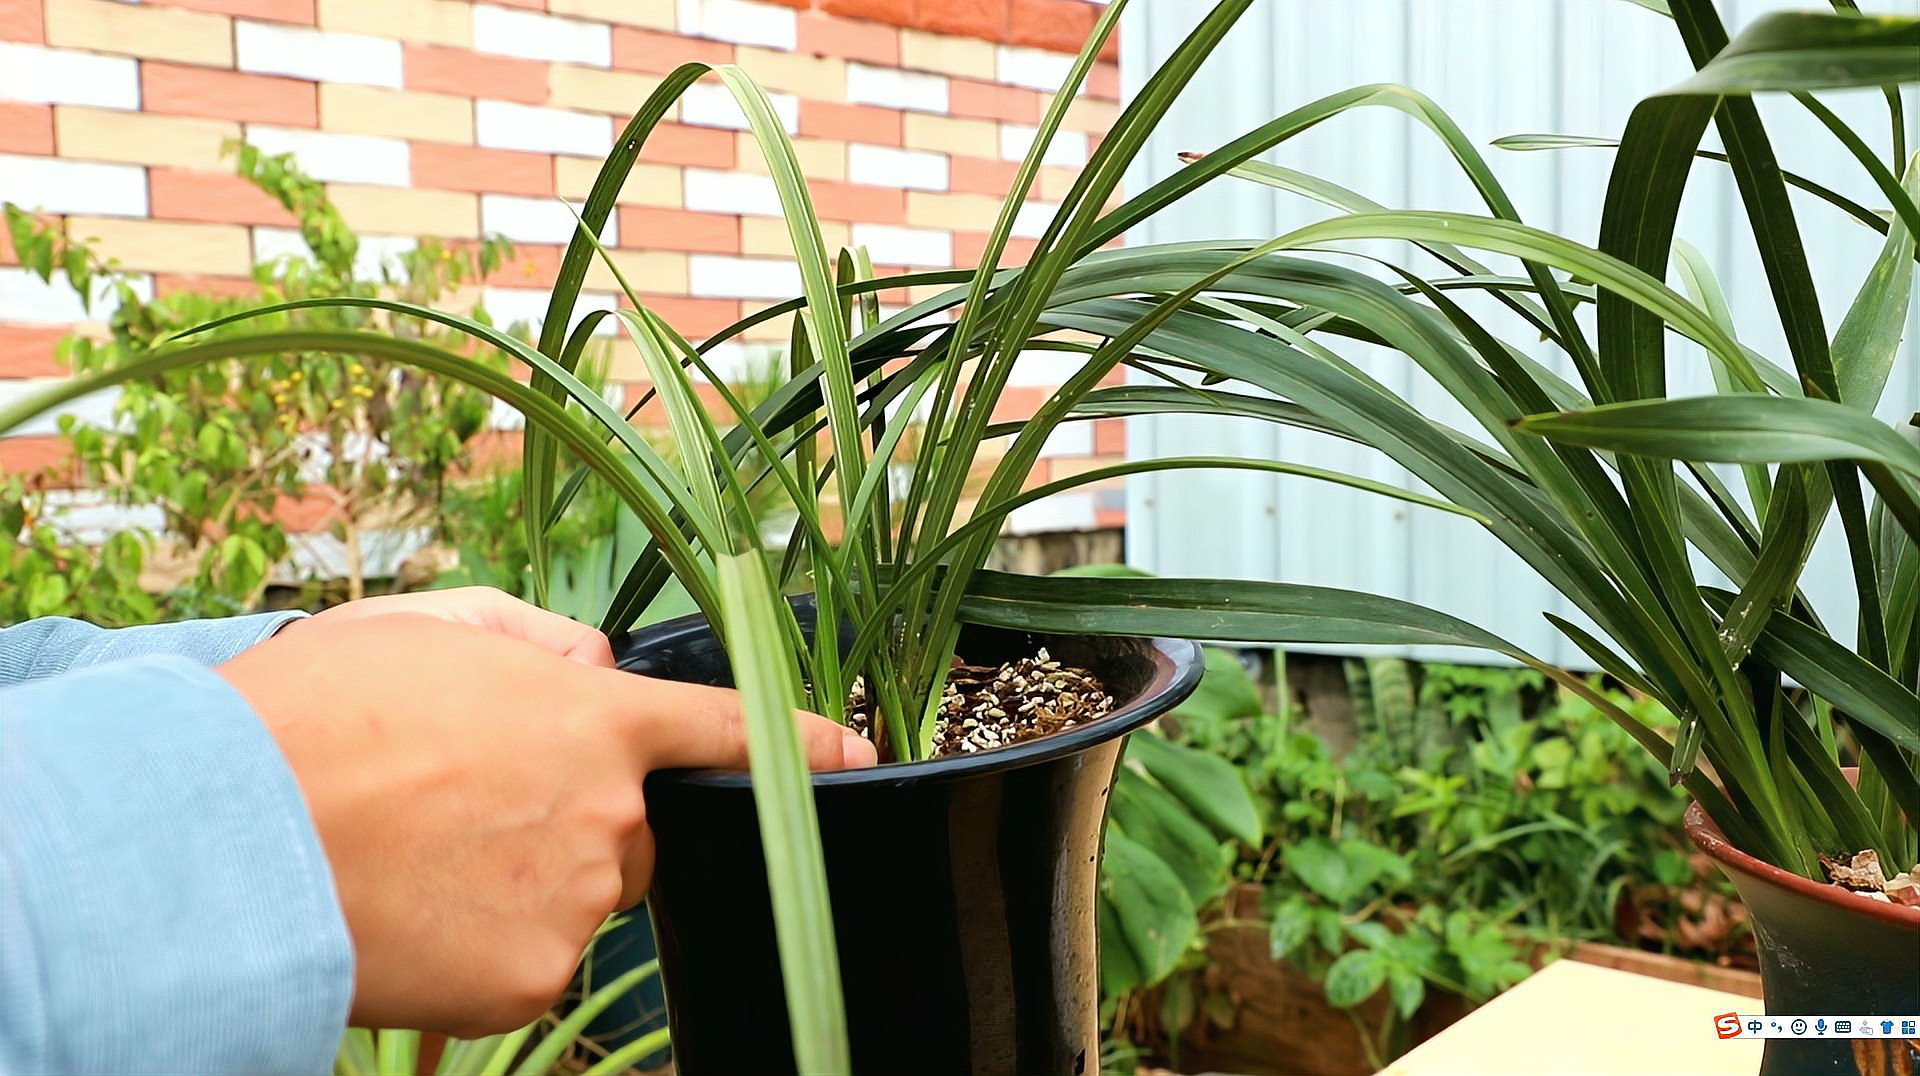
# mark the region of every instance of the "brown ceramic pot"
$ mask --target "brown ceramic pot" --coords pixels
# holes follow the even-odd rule
[[[1828,884],[1819,883],[1764,862],[1731,845],[1696,802],[1688,808],[1683,825],[1689,837],[1727,873],[1749,910],[1756,937],[1767,1014],[1774,1016],[1913,1017],[1920,1014],[1920,909],[1873,901]],[[1920,1072],[1920,1035],[1910,1039],[1774,1039],[1767,1042],[1761,1069],[1763,1076],[1833,1073],[1884,1076]]]

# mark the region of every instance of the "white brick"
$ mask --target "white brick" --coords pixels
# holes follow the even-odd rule
[[[1050,93],[1058,91],[1067,79],[1075,58],[1068,54],[1032,48],[999,45],[997,59],[998,80],[1003,83],[1036,89]]]
[[[1049,497],[1013,510],[1007,517],[1006,529],[1009,533],[1022,534],[1093,529],[1097,520],[1096,501],[1092,493],[1063,493]]]
[[[356,34],[238,20],[235,24],[236,64],[241,71],[283,75],[318,81],[356,83],[395,88],[402,87],[402,50],[399,41]]]
[[[721,382],[731,386],[762,382],[774,371],[784,372],[786,368],[785,348],[777,345],[726,342],[715,345],[702,355],[702,359]],[[690,367],[688,372],[695,381],[704,382],[708,380],[703,372]],[[731,418],[731,412],[724,417]]]
[[[732,42],[794,51],[797,41],[796,14],[792,9],[746,0],[677,0],[678,31],[683,34],[707,37]]]
[[[0,197],[25,209],[58,214],[72,213],[146,217],[148,206],[145,169],[137,166],[71,161],[45,157],[0,155]]]
[[[852,242],[866,247],[873,262],[884,265],[924,267],[946,267],[953,264],[952,237],[948,231],[862,223],[852,225]]]
[[[487,5],[476,5],[473,9],[473,47],[477,51],[549,61],[607,67],[611,64],[610,28],[607,24],[585,22],[527,11],[513,10]]]
[[[487,287],[482,291],[482,301],[494,324],[504,329],[521,322],[536,331],[543,322],[551,294],[543,289],[527,289]],[[570,326],[592,310],[611,310],[618,308],[618,295],[606,292],[582,291],[576,301]],[[611,336],[621,331],[618,319],[603,318],[595,328],[594,335]]]
[[[1048,435],[1040,450],[1040,458],[1082,457],[1094,455],[1093,428],[1091,422],[1081,421],[1059,423]]]
[[[1088,143],[1086,135],[1081,132],[1057,129],[1042,159],[1043,164],[1076,167],[1084,166],[1088,156]],[[1037,135],[1037,128],[1018,124],[1002,124],[1000,130],[1000,153],[1004,160],[1024,160]]]
[[[257,125],[247,125],[246,141],[267,154],[292,153],[302,169],[315,178],[326,181],[403,186],[410,184],[410,150],[407,142],[389,138]]]
[[[858,184],[932,191],[946,191],[949,187],[949,167],[947,157],[943,154],[856,143],[848,145],[847,177],[850,182]]]
[[[1011,235],[1021,238],[1039,238],[1053,219],[1059,208],[1056,203],[1032,202],[1023,202],[1013,222]]]
[[[354,263],[354,273],[358,279],[380,279],[383,274],[397,271],[399,257],[418,248],[416,239],[405,236],[382,236],[361,234],[358,239]],[[268,262],[281,257],[309,260],[312,255],[300,233],[292,229],[257,227],[253,229],[253,255],[256,263]]]
[[[491,100],[478,100],[476,104],[476,141],[484,147],[595,157],[605,156],[612,148],[613,120],[608,116]]]
[[[49,490],[45,496],[46,518],[64,534],[80,544],[95,545],[103,543],[114,533],[135,528],[157,533],[166,527],[165,511],[159,504],[123,505],[115,503],[103,494],[92,490]],[[98,399],[117,400],[117,394],[102,393]]]
[[[776,186],[770,177],[741,173],[689,168],[684,173],[684,201],[686,208],[696,211],[781,217],[782,211]]]
[[[948,80],[942,76],[850,62],[847,69],[847,93],[849,102],[871,104],[889,108],[944,113],[948,111]]]
[[[116,386],[65,403],[49,412],[27,421],[2,434],[0,438],[37,435],[44,436],[58,434],[60,417],[71,415],[81,426],[106,427],[111,425],[120,390]],[[45,392],[60,383],[62,379],[39,379],[0,380],[0,408]]]
[[[689,257],[690,294],[697,297],[780,299],[794,298],[802,293],[801,279],[796,263],[788,261],[694,254]]]
[[[364,578],[394,577],[406,560],[433,540],[434,533],[431,527],[397,528],[371,527],[357,532],[357,561],[350,557],[343,539],[325,531],[288,534],[288,557],[269,568],[269,581],[279,585],[296,586],[316,580],[337,580],[349,575],[349,565],[357,565]]]
[[[140,108],[137,60],[0,41],[0,100],[82,105],[130,110]]]
[[[1063,384],[1082,368],[1086,356],[1073,352],[1042,350],[1022,351],[1007,381],[1010,387],[1056,387]]]
[[[481,224],[484,232],[501,234],[518,242],[565,244],[571,242],[578,229],[578,220],[568,206],[557,199],[490,194],[482,194],[481,199]],[[610,216],[600,234],[602,243],[610,248],[618,243],[617,216]]]
[[[62,324],[85,321],[107,321],[118,306],[113,290],[106,280],[95,280],[93,287],[93,302],[90,310],[84,309],[79,294],[70,287],[62,275],[56,273],[51,282],[42,281],[37,274],[21,267],[0,267],[0,322],[27,324]],[[154,295],[151,277],[134,275],[128,281],[141,302],[151,301]]]
[[[747,120],[732,92],[725,85],[712,81],[703,81],[688,87],[680,99],[681,120],[687,124],[744,130],[748,128]],[[799,109],[797,97],[787,93],[769,92],[768,97],[776,116],[789,134],[797,133],[799,125]]]

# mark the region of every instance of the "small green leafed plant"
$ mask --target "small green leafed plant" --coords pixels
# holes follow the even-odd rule
[[[591,474],[610,485],[651,534],[601,620],[624,628],[673,577],[717,627],[741,690],[796,1057],[804,1072],[845,1071],[850,1065],[817,823],[790,712],[799,705],[840,717],[853,676],[867,679],[883,758],[922,759],[961,624],[1275,642],[1466,645],[1506,653],[1587,698],[1658,754],[1741,848],[1811,876],[1820,853],[1874,847],[1889,861],[1912,861],[1920,703],[1915,697],[1920,451],[1871,414],[1897,344],[1910,288],[1920,171],[1907,166],[1896,92],[1890,165],[1874,155],[1810,91],[1915,81],[1920,20],[1835,14],[1768,15],[1730,43],[1709,0],[1671,0],[1671,14],[1700,72],[1637,108],[1621,140],[1598,249],[1524,225],[1482,157],[1434,102],[1403,86],[1357,86],[1276,118],[1107,210],[1148,135],[1252,0],[1221,0],[1139,85],[1019,268],[1000,264],[1012,226],[1062,118],[1127,4],[1108,4],[1040,123],[977,268],[873,278],[860,252],[827,250],[794,151],[765,93],[738,67],[688,64],[667,75],[622,133],[586,199],[535,347],[477,322],[386,297],[295,301],[244,318],[328,305],[454,328],[531,369],[528,384],[414,335],[318,328],[195,338],[0,411],[0,430],[96,388],[242,355],[361,353],[461,381],[527,415],[524,494],[535,583],[545,579],[545,528]],[[1244,468],[1341,483],[1477,520],[1562,591],[1601,631],[1562,627],[1603,669],[1681,716],[1673,743],[1585,684],[1474,625],[1400,601],[1328,588],[1212,579],[1008,578],[982,570],[998,528],[1013,509],[1080,484],[1175,468]],[[688,86],[711,76],[737,101],[777,188],[804,292],[693,346],[621,283],[632,308],[571,316],[618,192],[651,133]],[[1432,497],[1286,462],[1230,458],[1136,460],[1022,490],[1047,438],[1063,421],[1179,412],[1252,417],[1326,432],[1372,446],[1421,478]],[[1817,195],[1888,239],[1849,314],[1830,336],[1821,319],[1783,179],[1748,93],[1794,91],[1866,170],[1894,212],[1885,217],[1821,187]],[[1664,284],[1677,205],[1707,123],[1719,122],[1789,339],[1792,370],[1739,344],[1709,296],[1693,302]],[[1445,143],[1487,203],[1488,215],[1382,209],[1359,194],[1257,160],[1287,138],[1360,107],[1400,109]],[[1330,202],[1328,219],[1273,239],[1102,249],[1147,218],[1229,172]],[[595,324],[615,317],[645,364],[680,448],[670,463],[573,374]],[[790,379],[755,409],[723,390],[728,416],[703,411],[694,380],[721,385],[706,356],[746,328],[791,313]],[[1864,610],[1859,651],[1839,645],[1793,585],[1830,505],[1841,512]],[[1339,354],[1353,340],[1394,350],[1427,371],[1466,408],[1486,440],[1464,437],[1388,391]],[[1072,354],[1080,366],[1027,420],[995,423],[995,406],[1025,352]],[[1670,331],[1702,343],[1729,391],[1702,399],[1665,398],[1665,337]],[[1327,247],[1365,239],[1405,240],[1439,259],[1442,273],[1385,263],[1366,273]],[[796,506],[795,539],[771,556],[752,515],[754,492],[772,484]],[[855,637],[804,636],[781,582],[806,577],[824,624],[851,624]],[[926,415],[904,493],[887,480],[907,415]],[[1579,384],[1559,379],[1518,347],[1543,338],[1574,365]],[[1687,558],[1692,545],[1736,582],[1734,593],[1703,590]],[[878,308],[880,292],[933,284],[948,289],[895,313]],[[1747,464],[1745,505],[1705,466],[1673,459]],[[1510,319],[1475,321],[1449,293],[1489,293]],[[1858,742],[1864,770],[1858,793],[1842,778],[1839,747]],[[989,439],[1008,440],[977,494],[968,480]],[[1478,255],[1519,259],[1519,277],[1480,263]],[[1598,333],[1590,336],[1573,311],[1596,304]],[[1100,388],[1123,365],[1138,383]]]

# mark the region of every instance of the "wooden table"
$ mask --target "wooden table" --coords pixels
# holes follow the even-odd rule
[[[1751,1076],[1758,1071],[1762,1046],[1759,1040],[1719,1040],[1713,1030],[1713,1016],[1725,1012],[1762,1012],[1761,1003],[1751,997],[1667,981],[1571,960],[1558,960],[1389,1065],[1380,1076]]]

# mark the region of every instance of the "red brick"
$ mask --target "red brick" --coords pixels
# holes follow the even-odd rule
[[[1117,63],[1109,62],[1098,62],[1090,70],[1087,83],[1087,91],[1090,96],[1108,100],[1119,100],[1121,87],[1119,67]]]
[[[612,32],[612,63],[614,67],[653,73],[668,73],[687,62],[701,61],[711,64],[731,63],[734,57],[734,50],[731,44],[624,26],[614,26]]]
[[[536,153],[423,142],[410,143],[412,182],[414,186],[435,189],[542,196],[555,193],[553,157]]]
[[[813,0],[764,0],[767,2],[782,6],[805,10],[813,6]]]
[[[140,62],[143,109],[150,112],[314,128],[318,124],[317,87],[313,82],[172,64],[148,60]]]
[[[294,227],[298,224],[284,207],[252,183],[235,175],[154,167],[149,172],[151,215],[156,219],[203,222]]]
[[[650,310],[661,317],[683,335],[694,340],[704,339],[732,325],[742,316],[741,304],[737,300],[642,294],[640,298]],[[638,400],[638,394],[629,394],[628,400]]]
[[[900,35],[896,28],[880,23],[840,18],[816,12],[806,12],[797,18],[797,49],[801,52],[896,67],[900,62]]]
[[[1001,422],[1030,418],[1056,390],[1040,386],[1015,386],[1005,388],[995,402],[990,421]]]
[[[1003,39],[1009,20],[1009,0],[919,0],[915,24],[920,28],[934,32],[969,36],[998,41]]]
[[[50,155],[54,153],[54,145],[51,106],[0,102],[0,151],[11,153]]]
[[[65,438],[49,435],[0,438],[0,474],[17,475],[37,475],[47,471],[51,484],[57,488],[72,485],[72,462],[69,442]]]
[[[689,126],[671,122],[661,122],[652,130],[641,149],[639,160],[646,162],[716,168],[733,168],[736,162],[734,133],[727,130]]]
[[[209,294],[230,297],[249,297],[257,295],[259,288],[251,278],[228,276],[211,276],[196,274],[154,274],[154,285],[156,296],[162,297],[182,293]]]
[[[1076,53],[1082,48],[1090,36],[1095,20],[1094,9],[1082,0],[1011,0],[1009,15],[1007,41],[1012,44]]]
[[[695,212],[686,210],[639,206],[622,206],[618,209],[620,245],[625,248],[697,252],[738,253],[740,248],[740,222],[737,216]]]
[[[819,8],[826,13],[854,18],[873,20],[899,26],[913,25],[912,0],[820,0]]]
[[[821,180],[809,181],[809,188],[817,215],[824,219],[885,224],[906,224],[905,192],[899,189],[857,185]]]
[[[534,60],[481,54],[465,49],[437,46],[405,44],[403,48],[404,83],[407,88],[544,105],[548,96],[548,65]]]
[[[1097,56],[1099,60],[1115,64],[1119,62],[1120,58],[1119,37],[1117,26],[1114,32],[1109,34],[1108,38],[1103,44]]]
[[[1004,196],[1011,190],[1018,172],[1019,162],[996,160],[966,156],[954,156],[950,158],[949,187],[951,191]]]
[[[987,241],[989,237],[988,233],[976,231],[956,231],[953,235],[954,258],[957,265],[963,267],[976,267],[983,261]],[[1001,268],[1023,265],[1029,261],[1037,244],[1036,240],[1014,237],[1009,237],[997,263]]]
[[[502,287],[551,288],[555,282],[565,247],[557,245],[516,244],[513,257],[504,261],[488,279],[489,283]]]
[[[949,81],[949,112],[955,116],[1006,121],[1032,125],[1037,123],[1043,112],[1041,94],[1034,90],[952,77]]]
[[[800,133],[805,136],[882,145],[900,146],[904,144],[903,118],[899,111],[864,105],[850,105],[802,99],[800,103]]]
[[[265,20],[313,25],[315,21],[315,0],[148,0],[155,4]]]
[[[43,0],[0,0],[0,40],[34,43],[44,43],[45,38],[43,11]]]
[[[1126,441],[1126,425],[1124,419],[1114,418],[1094,420],[1093,442],[1095,455],[1120,455],[1124,453]]]
[[[0,325],[0,378],[58,377],[67,371],[55,357],[55,346],[68,332],[68,328],[56,326]]]

